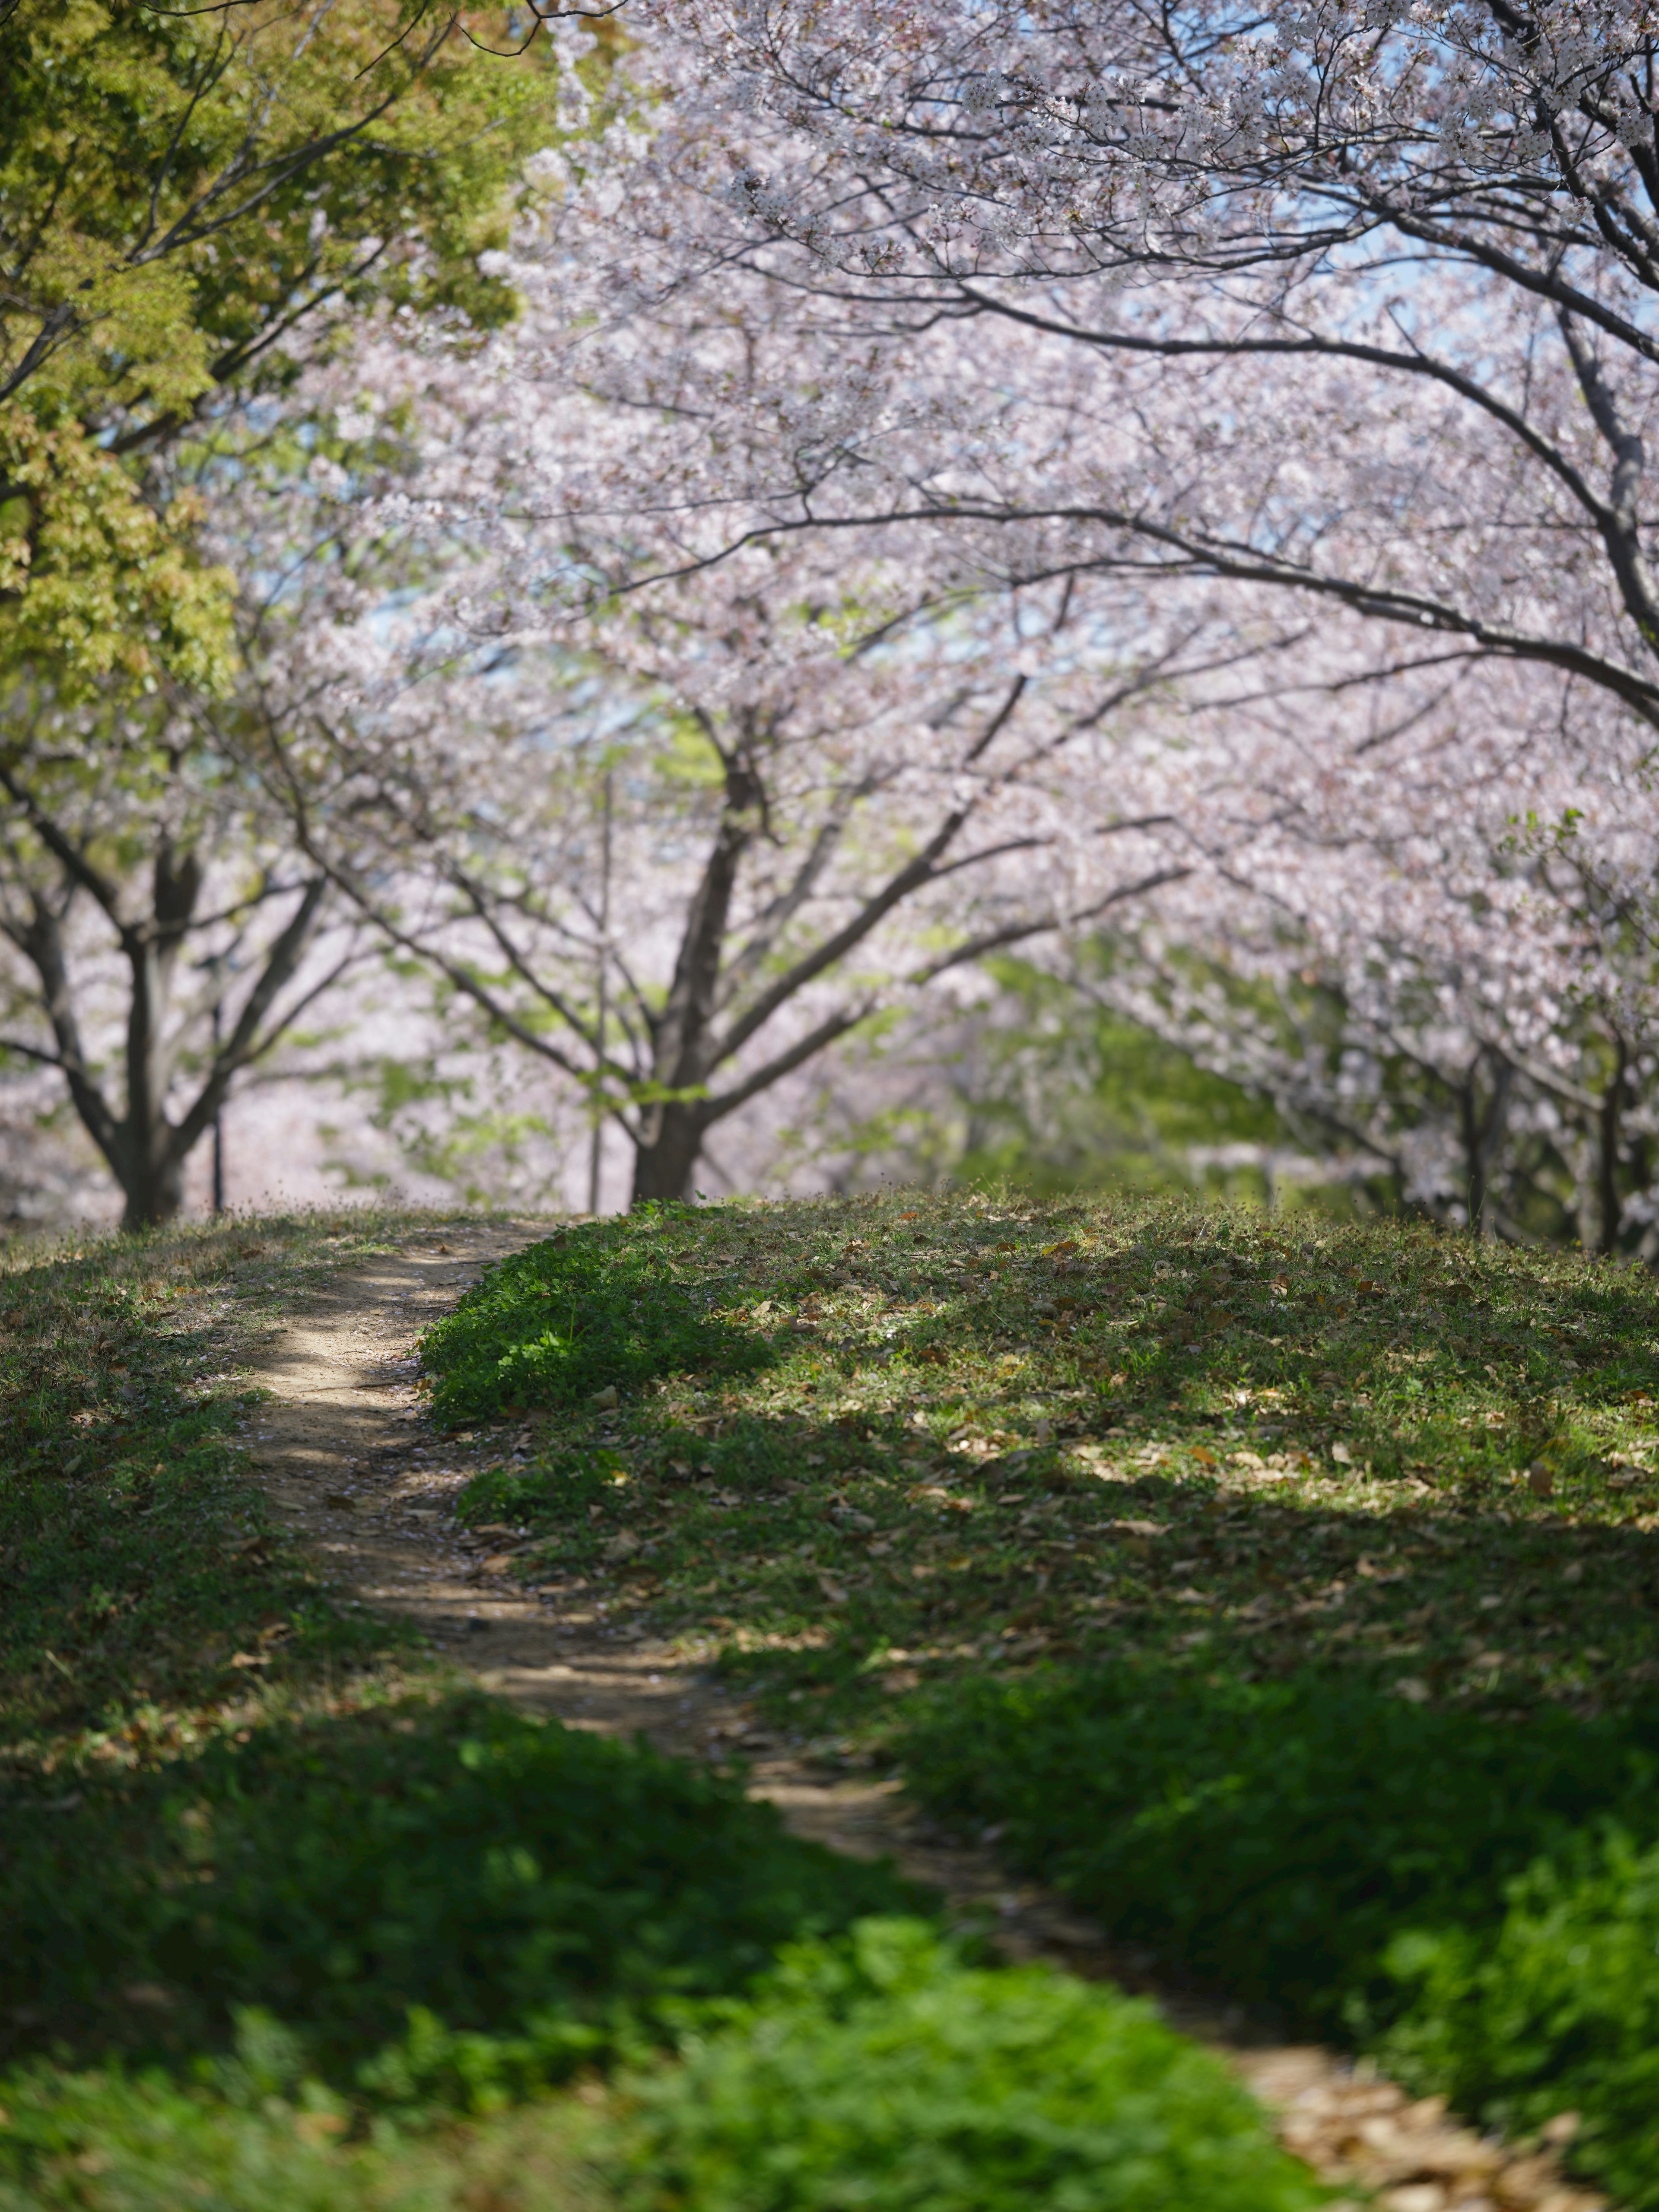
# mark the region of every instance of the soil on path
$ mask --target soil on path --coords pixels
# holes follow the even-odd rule
[[[568,1725],[647,1738],[679,1756],[747,1759],[751,1794],[774,1801],[793,1830],[853,1855],[890,1857],[964,1913],[994,1920],[1009,1956],[1043,1959],[1147,1991],[1177,2027],[1223,2051],[1277,2116],[1282,2140],[1328,2179],[1375,2191],[1386,2212],[1603,2212],[1604,2199],[1565,2183],[1549,2148],[1522,2154],[1455,2125],[1437,2100],[1411,2100],[1390,2081],[1322,2048],[1279,2043],[1255,2021],[1149,1978],[1146,1963],[1110,1948],[1099,1930],[1037,1887],[1013,1882],[989,1853],[937,1834],[892,1782],[817,1773],[757,1729],[742,1703],[671,1646],[608,1627],[594,1613],[562,1611],[509,1581],[499,1538],[481,1541],[453,1522],[453,1498],[478,1464],[468,1437],[439,1438],[422,1422],[411,1352],[419,1335],[491,1261],[543,1234],[541,1224],[498,1220],[459,1224],[335,1278],[299,1303],[258,1366],[271,1399],[261,1407],[252,1438],[255,1473],[276,1512],[360,1601],[412,1621],[490,1692]],[[503,1455],[498,1432],[488,1456]]]

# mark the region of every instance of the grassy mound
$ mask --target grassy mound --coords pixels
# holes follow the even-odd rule
[[[1645,1277],[1566,1256],[1509,1254],[1412,1228],[1263,1220],[1171,1206],[884,1200],[659,1212],[568,1231],[495,1274],[426,1347],[448,1459],[472,1467],[459,1509],[478,1528],[479,1572],[532,1577],[569,1619],[678,1632],[750,1695],[726,1715],[834,1766],[910,1757],[934,1797],[1209,1975],[1370,2040],[1401,2072],[1516,2129],[1576,2107],[1579,2164],[1652,2212],[1653,1838],[1645,1712],[1658,1674],[1659,1293]],[[370,2110],[459,2115],[677,2032],[798,1938],[893,1909],[898,1893],[773,1849],[728,1784],[506,1723],[431,1680],[410,1699],[411,1641],[333,1597],[263,1516],[234,1432],[251,1408],[235,1347],[310,1273],[416,1224],[278,1224],[92,1248],[11,1273],[0,1345],[0,1530],[11,1605],[0,1628],[1,2035],[10,2039],[0,2177],[31,2203],[223,2203],[252,2212],[347,2203],[526,2203],[615,2189],[514,2135],[539,2106],[433,2137],[423,2179],[340,2136]],[[990,2158],[1095,2126],[1063,1984],[1053,2020],[1054,2104],[1029,2088],[1000,2039],[1030,1991],[994,1976],[982,2053],[932,2042],[908,1985],[803,1998],[791,2025],[702,2021],[712,2133],[642,2090],[635,2179],[647,2196],[692,2166],[715,2203],[742,2161],[793,2130],[815,2145],[799,2189],[932,2188],[954,2154],[948,2112],[1007,2087]],[[881,2047],[878,2005],[929,2081],[927,2174],[831,2093]],[[765,2047],[803,2054],[797,2071],[755,2071]]]
[[[729,2010],[719,2031],[692,2042],[678,2068],[635,2085],[635,2110],[614,2177],[623,2202],[641,2212],[836,2212],[854,2205],[905,2212],[1299,2212],[1323,2200],[1306,2173],[1266,2136],[1258,2110],[1217,2060],[1163,2026],[1150,2008],[1112,1990],[1037,1968],[984,1972],[963,1966],[922,1923],[866,1922],[850,1947],[799,1947],[753,2000]]]
[[[1642,1762],[1659,1747],[1650,1712],[1659,1667],[1659,1287],[1648,1274],[1567,1254],[1518,1253],[1413,1224],[1251,1216],[1139,1202],[908,1197],[677,1211],[572,1232],[543,1261],[556,1273],[600,1235],[727,1334],[647,1373],[588,1370],[618,1405],[570,1401],[518,1432],[510,1463],[482,1436],[461,1518],[514,1523],[527,1539],[512,1569],[558,1591],[562,1612],[694,1637],[751,1696],[746,1719],[829,1765],[911,1759],[916,1784],[1030,1865],[1070,1881],[1100,1914],[1226,1988],[1383,2049],[1413,2081],[1524,2131],[1569,2106],[1584,2112],[1577,2162],[1644,2206],[1659,2203],[1659,2161],[1644,2113],[1656,1973],[1644,1884],[1659,1820]],[[428,1345],[437,1389],[448,1388],[449,1350]]]
[[[1648,1279],[1562,1256],[1508,1254],[1392,1224],[1303,1227],[1169,1207],[879,1201],[664,1212],[575,1229],[522,1256],[521,1297],[489,1287],[425,1340],[434,1401],[448,1421],[477,1403],[541,1343],[545,1304],[602,1299],[510,1465],[478,1437],[464,1519],[513,1523],[542,1540],[520,1571],[570,1593],[571,1611],[636,1609],[660,1628],[712,1629],[729,1650],[784,1654],[747,1668],[781,1722],[791,1692],[810,1699],[824,1741],[867,1735],[891,1693],[884,1661],[929,1675],[983,1663],[1139,1650],[1258,1675],[1332,1664],[1384,1690],[1502,1713],[1639,1703],[1659,1676],[1654,1546],[1659,1296]],[[629,1284],[653,1286],[632,1322]]]

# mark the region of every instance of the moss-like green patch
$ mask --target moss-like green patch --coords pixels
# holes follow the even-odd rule
[[[595,1223],[580,1232],[557,1231],[550,1240],[498,1261],[427,1338],[428,1365],[438,1378],[432,1408],[439,1420],[453,1422],[537,1407],[569,1407],[601,1388],[632,1389],[659,1375],[708,1364],[738,1373],[769,1364],[769,1346],[740,1313],[712,1314],[696,1286],[679,1278],[638,1220]]]

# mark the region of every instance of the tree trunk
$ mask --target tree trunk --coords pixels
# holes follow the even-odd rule
[[[1514,1072],[1509,1061],[1498,1060],[1485,1113],[1478,1112],[1476,1094],[1481,1060],[1477,1057],[1460,1097],[1460,1116],[1468,1168],[1468,1224],[1470,1233],[1489,1239],[1496,1236],[1493,1200],[1490,1185],[1491,1172],[1504,1135],[1508,1103]]]
[[[135,1162],[125,1167],[120,1176],[125,1197],[122,1229],[129,1233],[170,1223],[179,1212],[183,1199],[184,1160],[167,1157],[159,1166],[148,1162]]]
[[[654,1140],[648,1144],[636,1141],[635,1172],[631,1203],[682,1200],[691,1195],[693,1175],[705,1132],[702,1115],[695,1106],[673,1102],[659,1109],[659,1120],[654,1118]]]
[[[1621,1034],[1615,1037],[1615,1064],[1613,1074],[1603,1096],[1597,1117],[1597,1144],[1598,1251],[1607,1256],[1616,1250],[1622,1222],[1622,1202],[1618,1182],[1618,1169],[1620,1144],[1620,1117],[1628,1066],[1628,1051]]]

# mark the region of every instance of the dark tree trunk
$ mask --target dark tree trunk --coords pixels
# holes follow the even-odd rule
[[[669,1103],[658,1109],[660,1118],[652,1116],[653,1142],[636,1142],[632,1202],[682,1200],[692,1194],[692,1180],[704,1133],[703,1117],[696,1107],[686,1103]]]
[[[1489,1238],[1496,1235],[1490,1176],[1505,1131],[1508,1101],[1515,1072],[1508,1061],[1498,1060],[1484,1112],[1480,1111],[1477,1090],[1480,1062],[1477,1060],[1460,1095],[1460,1120],[1468,1168],[1468,1226],[1472,1234]]]
[[[168,1158],[158,1166],[147,1163],[134,1163],[120,1177],[125,1199],[122,1226],[124,1231],[131,1232],[170,1223],[177,1215],[183,1200],[184,1159]]]
[[[1598,1115],[1597,1187],[1599,1219],[1597,1248],[1602,1255],[1611,1255],[1616,1249],[1622,1222],[1622,1204],[1618,1179],[1621,1114],[1628,1067],[1628,1051],[1621,1034],[1615,1038],[1615,1070],[1601,1100]]]

